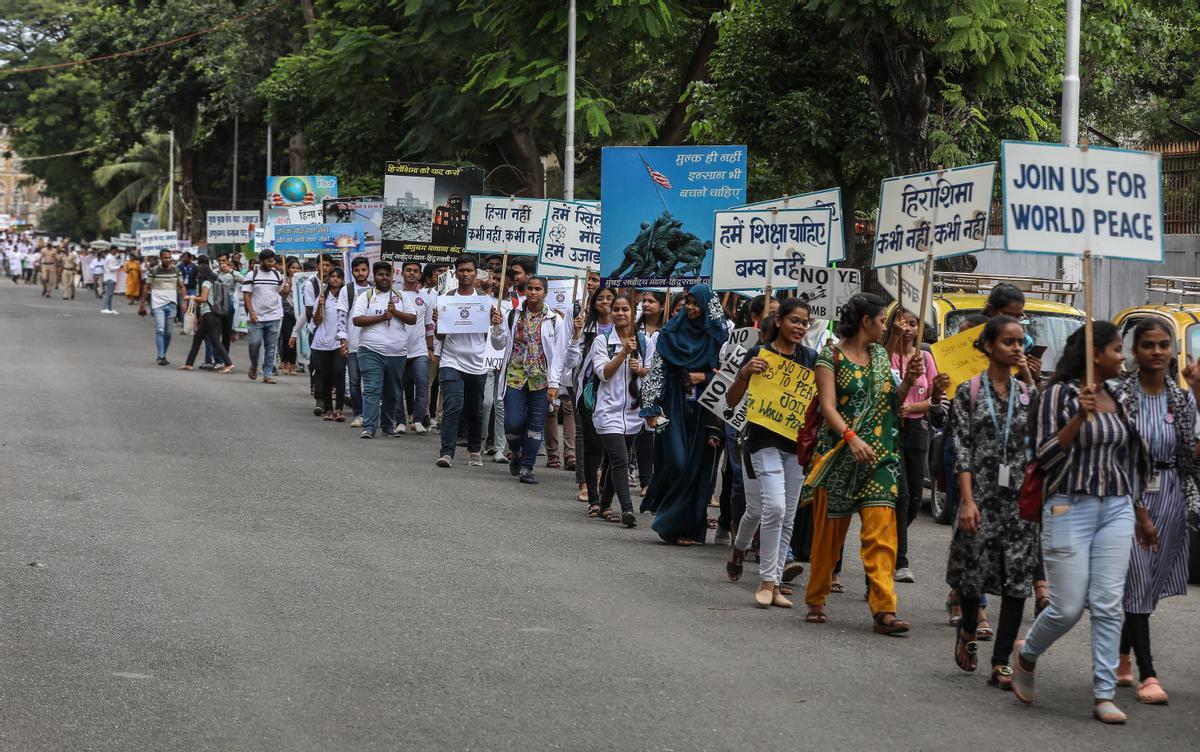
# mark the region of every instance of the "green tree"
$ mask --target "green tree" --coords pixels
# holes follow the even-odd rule
[[[160,133],[146,133],[144,142],[126,153],[120,161],[101,166],[94,171],[93,176],[97,185],[111,191],[116,187],[116,192],[98,211],[99,220],[104,225],[111,225],[119,216],[127,216],[136,211],[148,210],[158,215],[160,227],[167,227],[171,200],[170,161],[171,142],[168,135]],[[176,183],[181,179],[181,170],[177,168],[175,172]]]

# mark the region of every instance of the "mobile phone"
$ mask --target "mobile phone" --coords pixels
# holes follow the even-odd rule
[[[1034,345],[1026,351],[1026,355],[1040,360],[1048,348],[1046,345]]]

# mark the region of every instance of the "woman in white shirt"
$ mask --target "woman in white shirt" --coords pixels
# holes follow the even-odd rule
[[[645,343],[634,323],[634,303],[629,295],[622,293],[615,295],[611,306],[613,329],[606,334],[598,335],[593,342],[590,361],[599,379],[592,421],[607,460],[608,468],[600,495],[600,514],[607,522],[619,522],[632,529],[637,523],[627,481],[629,462],[635,439],[644,426],[644,420],[640,415],[640,379],[646,372],[644,365]],[[621,506],[621,514],[617,515],[611,508],[614,490]]]
[[[340,267],[335,267],[329,272],[327,284],[318,295],[314,309],[312,323],[315,328],[310,347],[312,358],[316,365],[316,398],[323,406],[322,418],[327,421],[344,422],[343,412],[346,395],[346,358],[348,351],[348,296],[345,286],[344,273]],[[331,392],[336,394],[335,399],[331,398]]]
[[[642,357],[643,365],[648,368],[655,351],[659,331],[666,322],[666,293],[653,291],[644,291],[641,298],[641,314],[637,320],[637,329],[645,341],[645,350]],[[645,496],[653,473],[654,429],[645,426],[635,439],[635,453],[637,464],[637,473],[641,490],[641,496]]]

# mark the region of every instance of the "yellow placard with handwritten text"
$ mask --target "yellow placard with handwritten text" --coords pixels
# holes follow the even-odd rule
[[[950,382],[945,394],[952,397],[959,385],[986,370],[989,364],[988,356],[976,349],[974,344],[979,337],[985,325],[982,324],[933,344],[931,350],[938,372],[948,374]]]
[[[746,395],[746,415],[748,421],[791,439],[795,439],[804,421],[808,407],[817,394],[814,371],[786,358],[762,348],[758,356],[767,361],[768,367],[763,373],[752,375]]]

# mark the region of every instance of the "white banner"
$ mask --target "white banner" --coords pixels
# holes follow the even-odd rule
[[[985,248],[996,166],[995,162],[886,179],[882,182],[872,267],[877,268],[923,260],[927,250],[936,258],[981,251]]]
[[[542,233],[548,211],[548,200],[489,196],[471,196],[465,251],[484,254],[501,254],[537,256],[542,242]]]
[[[145,230],[137,232],[137,243],[143,255],[152,254],[158,255],[162,250],[178,251],[179,247],[178,236],[176,231]]]
[[[924,262],[892,266],[877,270],[877,279],[881,287],[906,310],[916,313],[920,309],[924,268]],[[925,319],[927,324],[937,331],[937,318],[931,293]]]
[[[800,268],[796,288],[797,296],[807,300],[813,318],[827,320],[837,320],[845,303],[852,297],[861,291],[861,276],[859,271],[853,268],[837,269],[806,266]]]
[[[320,224],[325,222],[324,217],[324,210],[322,205],[319,204],[315,205],[293,206],[287,208],[288,220],[287,224]]]
[[[548,307],[557,312],[570,324],[574,318],[574,304],[576,300],[576,294],[581,295],[586,283],[582,278],[577,283],[575,279],[550,279],[545,302]]]
[[[734,208],[741,209],[758,209],[776,207],[783,209],[804,209],[808,208],[827,209],[831,210],[831,232],[829,250],[829,262],[839,262],[845,260],[845,232],[841,204],[841,188],[832,188],[808,193],[781,197],[776,199],[748,204]]]
[[[796,281],[800,266],[827,266],[831,229],[831,212],[827,209],[780,209],[776,210],[735,210],[714,212],[715,219],[712,288],[718,291],[761,290],[769,284],[773,287],[790,287]]]
[[[437,333],[442,335],[453,334],[477,334],[489,332],[490,326],[490,317],[492,301],[489,297],[477,296],[443,296],[438,298],[437,305],[438,312]]]
[[[237,244],[250,242],[249,226],[253,224],[257,229],[261,224],[261,213],[254,211],[208,211],[206,217],[206,240],[207,244],[232,243]]]
[[[710,412],[723,420],[736,431],[740,431],[746,420],[746,401],[745,396],[734,409],[727,415],[729,408],[726,399],[726,393],[734,382],[748,349],[740,344],[732,347],[722,361],[719,368],[700,397],[700,404]],[[756,334],[758,330],[752,329]]]
[[[550,200],[547,205],[545,228],[542,234],[538,270],[540,274],[560,276],[598,270],[600,261],[601,213],[598,204]]]
[[[1164,261],[1161,154],[1157,153],[1101,147],[1084,149],[1057,144],[1005,141],[1002,145],[1002,183],[1006,250],[1017,252],[1081,255],[1086,249],[1096,256],[1155,262]]]

